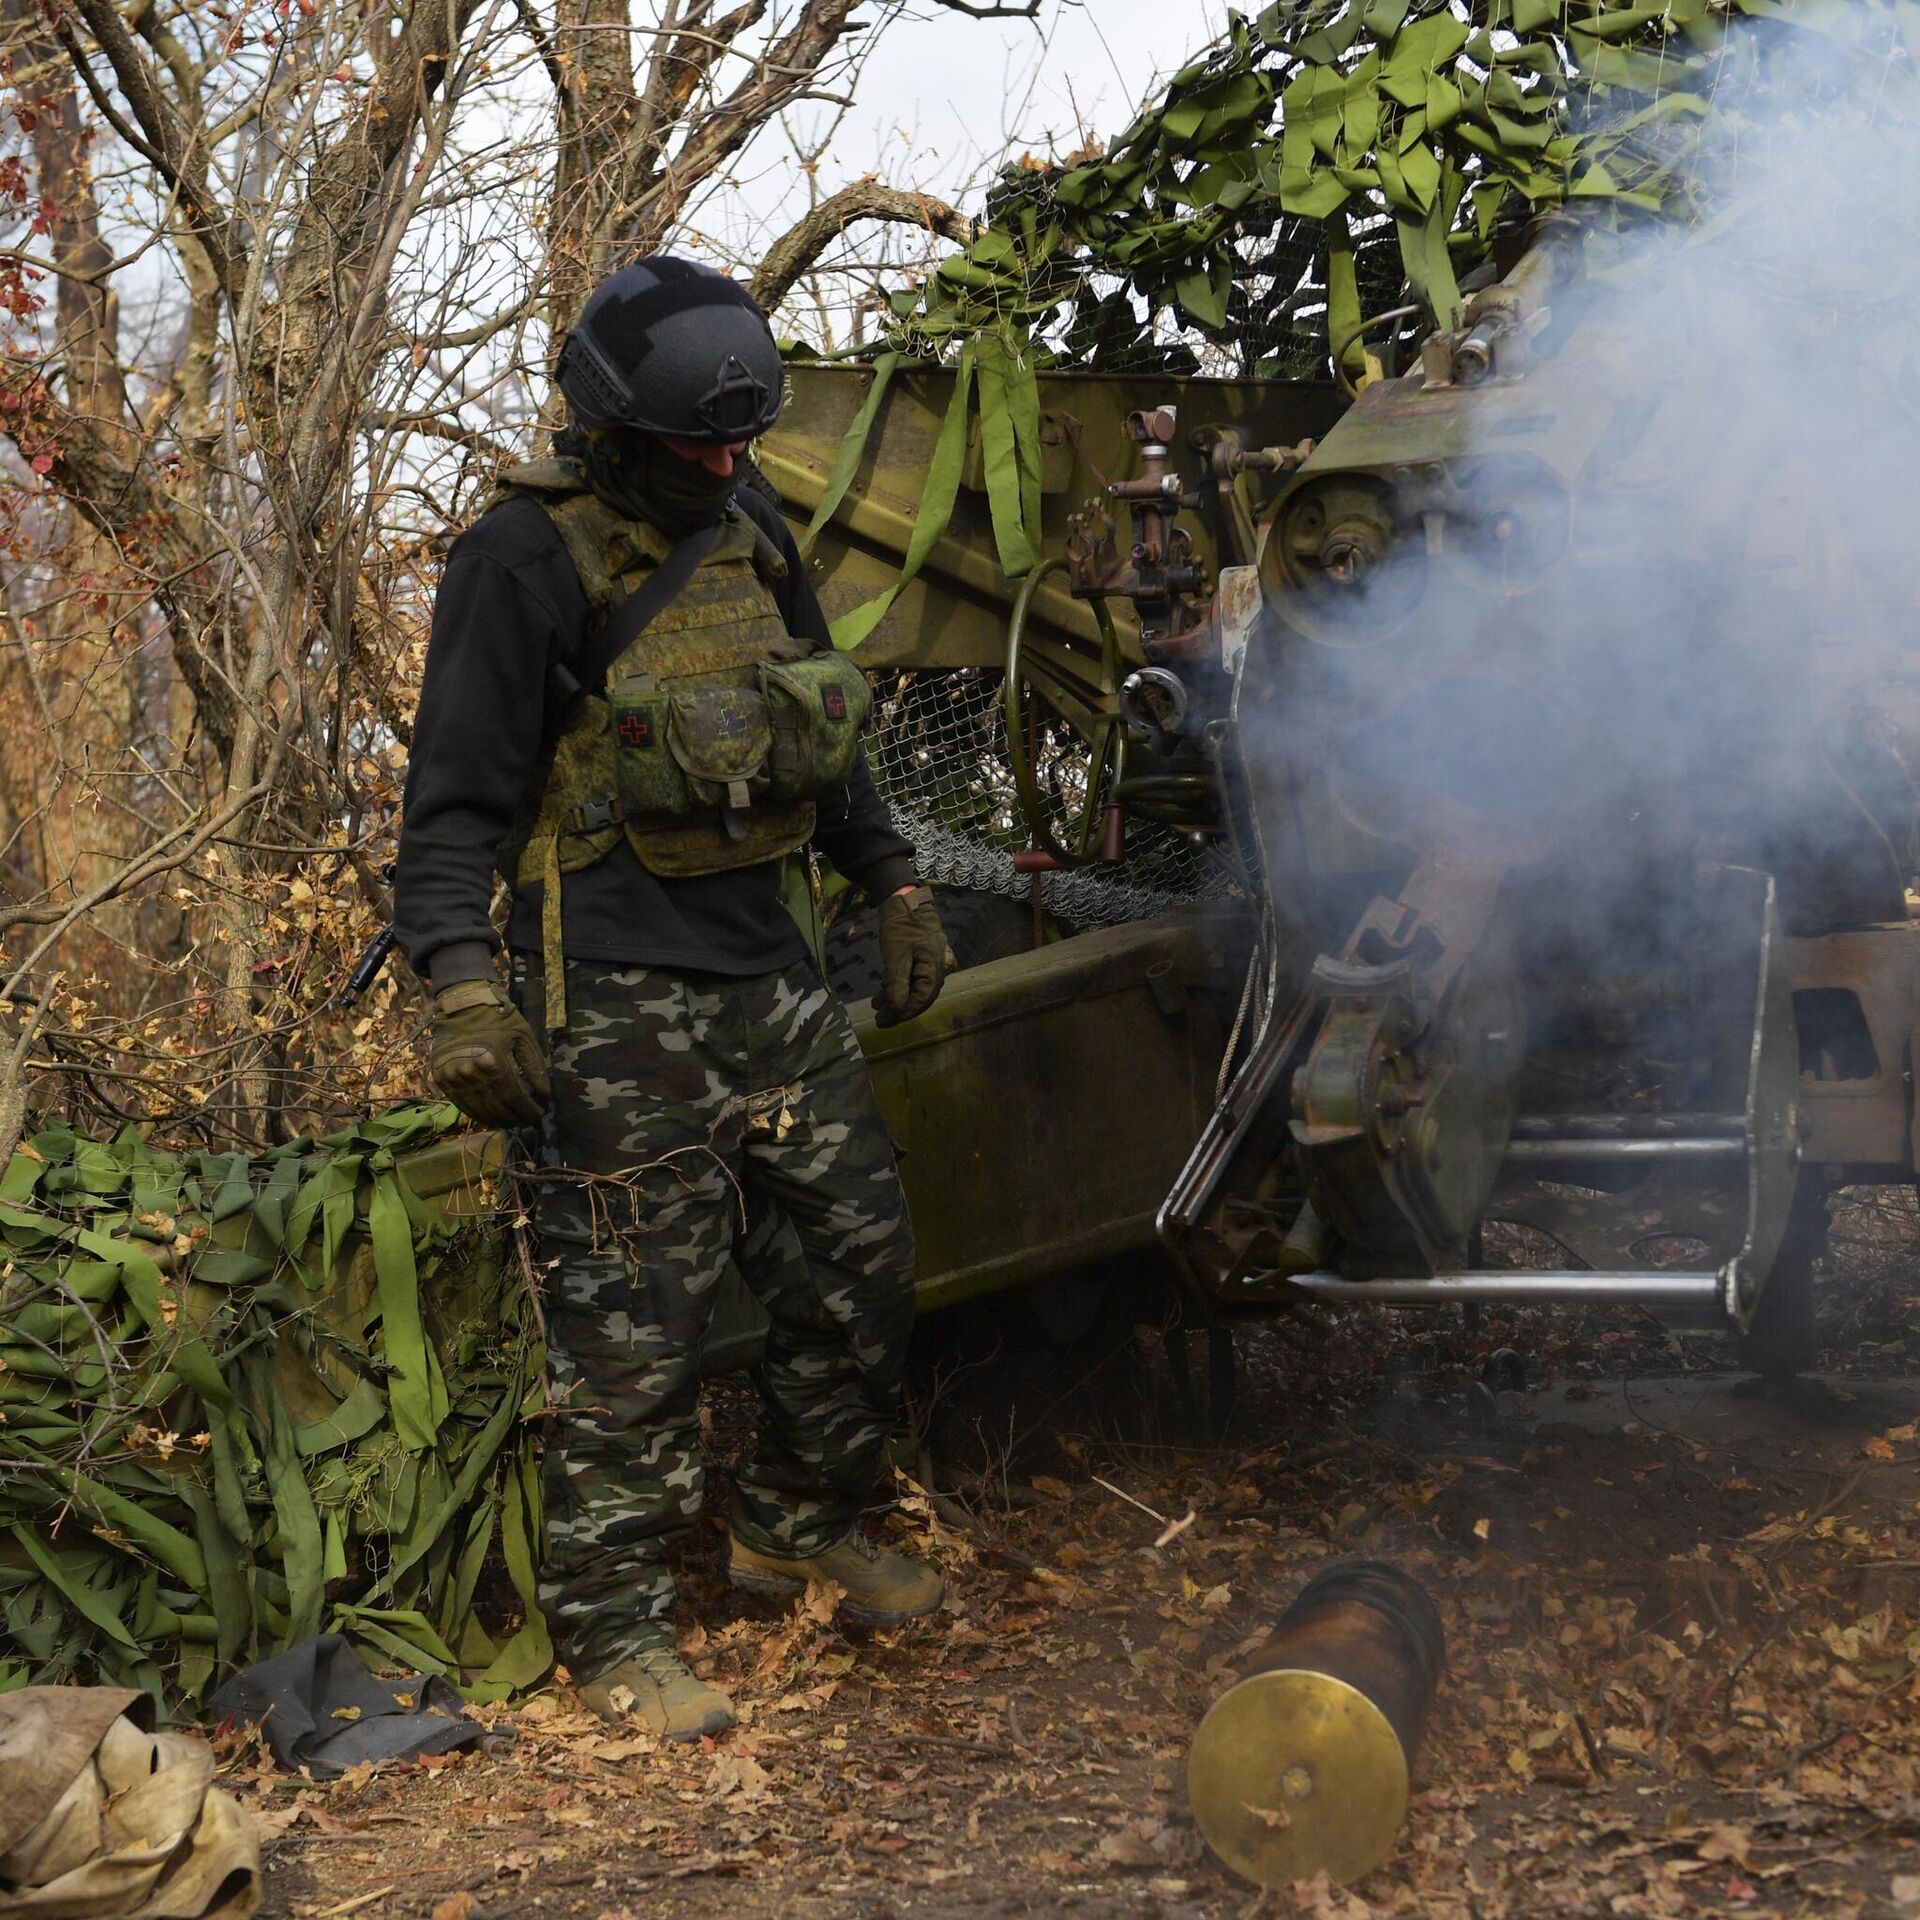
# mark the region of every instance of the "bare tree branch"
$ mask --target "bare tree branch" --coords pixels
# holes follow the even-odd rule
[[[863,257],[906,258],[971,232],[951,201],[864,179],[829,193],[831,117],[794,150],[806,186],[767,229],[733,248],[706,213],[754,137],[797,102],[849,98],[864,51],[907,10],[894,0],[547,0],[0,0],[0,112],[19,133],[0,157],[0,206],[15,228],[0,256],[0,827],[0,995],[52,970],[37,1042],[0,1039],[0,1145],[31,1102],[88,1123],[105,1110],[59,1062],[136,1084],[171,1128],[255,1145],[419,1090],[373,1016],[413,990],[397,976],[351,1024],[321,1013],[384,904],[366,879],[392,851],[438,563],[500,463],[528,452],[547,393],[537,370],[591,284],[635,250],[698,239],[755,266],[753,290],[772,307],[811,281],[822,329],[850,227],[873,222]]]
[[[513,448],[494,436],[461,426],[457,421],[434,412],[376,410],[363,415],[363,429],[368,431],[413,433],[467,449],[502,466],[514,458]]]
[[[929,233],[965,246],[973,236],[973,222],[947,203],[923,194],[889,187],[870,174],[843,187],[823,201],[770,246],[748,286],[762,308],[773,309],[849,226],[859,221],[879,221],[921,227]]]
[[[811,85],[824,61],[857,25],[852,19],[860,0],[807,0],[791,28],[768,47],[749,75],[690,132],[683,145],[657,169],[652,180],[631,197],[630,210],[620,237],[623,250],[637,256],[658,248],[693,192],[744,146],[753,133]]]
[[[514,0],[516,14],[524,31],[533,45],[557,93],[565,94],[566,82],[554,50],[553,38],[536,12],[531,0]]]
[[[236,293],[244,273],[244,254],[234,243],[228,221],[208,183],[205,150],[196,132],[181,120],[164,92],[150,62],[134,42],[112,0],[72,0],[110,65],[145,140],[135,134],[134,143],[158,168],[187,211],[194,240],[205,249],[230,297]],[[91,66],[63,14],[55,12],[56,28],[89,91],[98,87]]]

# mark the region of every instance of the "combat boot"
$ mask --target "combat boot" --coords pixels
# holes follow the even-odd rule
[[[784,1601],[797,1597],[808,1587],[837,1583],[845,1592],[837,1612],[847,1621],[866,1626],[894,1626],[935,1611],[944,1598],[944,1583],[936,1571],[907,1557],[876,1546],[857,1529],[837,1545],[810,1556],[777,1556],[746,1545],[734,1531],[729,1534],[729,1579],[741,1591]]]
[[[722,1732],[736,1724],[730,1697],[696,1678],[672,1648],[662,1647],[628,1657],[577,1690],[581,1701],[600,1717],[618,1724],[636,1723],[667,1742],[683,1742]]]

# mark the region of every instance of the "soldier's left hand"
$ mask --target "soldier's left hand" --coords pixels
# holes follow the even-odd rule
[[[482,1126],[506,1129],[537,1123],[552,1091],[537,1036],[495,980],[456,982],[438,990],[433,998],[430,1075],[441,1094]]]
[[[883,1029],[923,1014],[936,998],[954,958],[946,942],[930,887],[919,884],[901,890],[879,903],[878,934],[883,985],[874,998],[875,1024]]]

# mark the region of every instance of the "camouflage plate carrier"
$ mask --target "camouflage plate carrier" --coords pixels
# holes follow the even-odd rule
[[[540,884],[547,1031],[566,1026],[561,945],[562,878],[605,859],[624,837],[647,870],[668,879],[713,874],[791,856],[810,841],[819,797],[845,784],[872,701],[866,678],[848,657],[789,635],[771,589],[788,570],[775,544],[735,507],[691,578],[612,662],[604,683],[572,701],[544,749],[526,807],[499,860],[517,891]],[[568,549],[590,608],[590,634],[598,634],[619,605],[673,549],[653,527],[626,518],[594,496],[576,463],[551,459],[511,469],[500,482],[498,498],[528,497],[548,516]]]

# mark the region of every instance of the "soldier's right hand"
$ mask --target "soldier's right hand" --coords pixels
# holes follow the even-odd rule
[[[509,1128],[536,1122],[552,1091],[536,1034],[495,980],[469,980],[450,984],[435,993],[432,1005],[431,1078],[442,1095],[482,1126]]]

